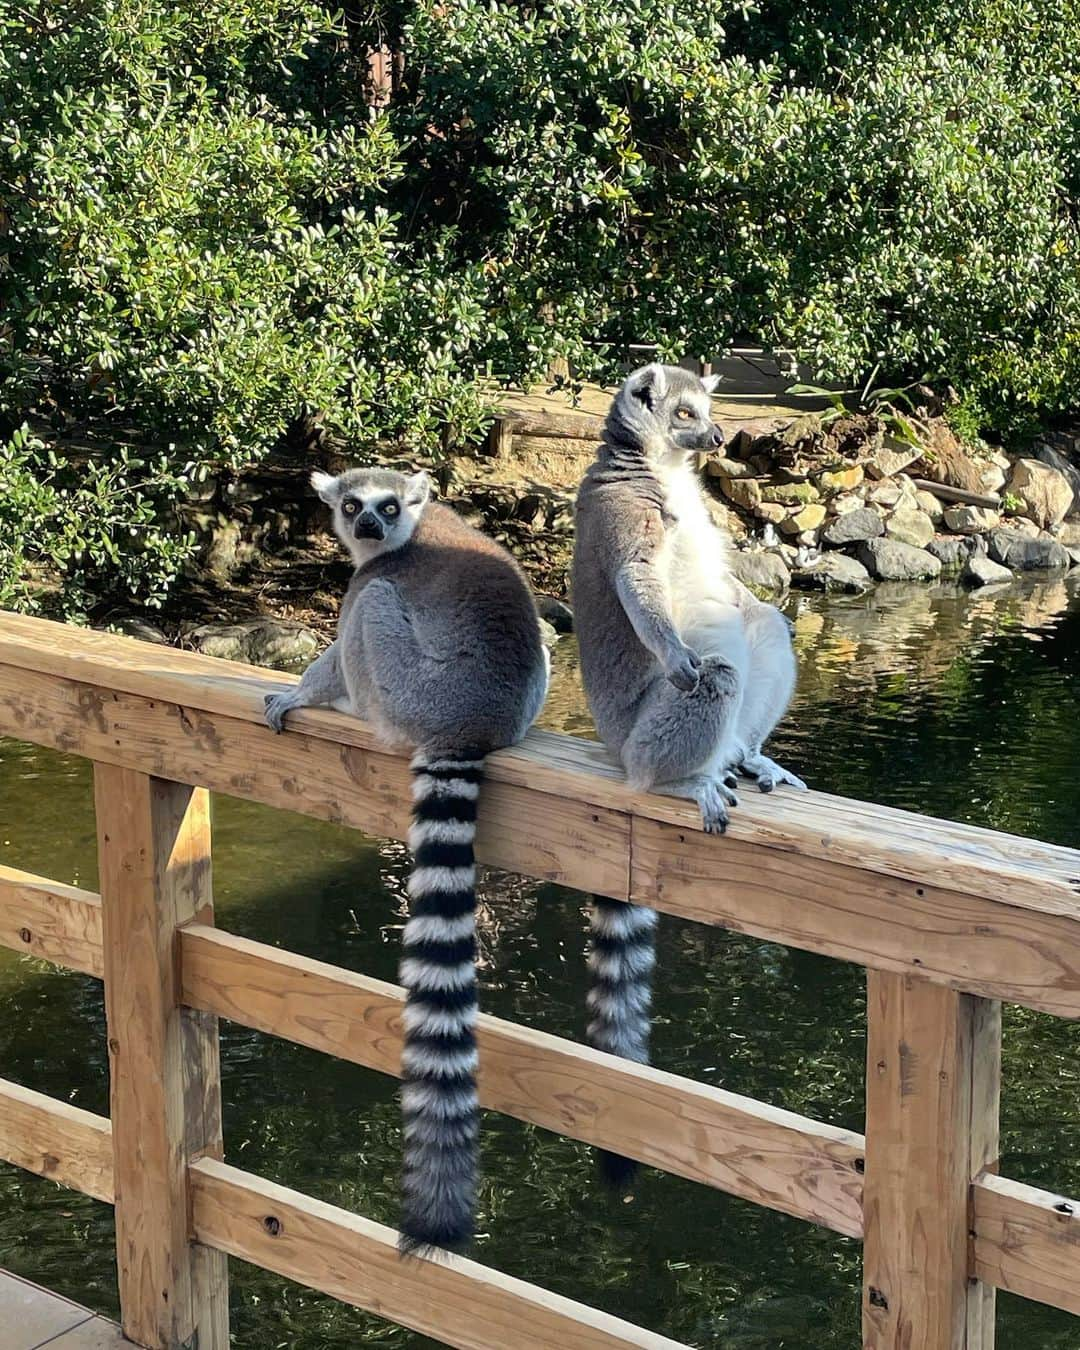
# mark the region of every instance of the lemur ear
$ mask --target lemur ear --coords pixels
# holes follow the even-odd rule
[[[326,472],[315,470],[310,476],[310,483],[320,498],[327,504],[333,504],[337,496],[337,477]]]
[[[708,394],[712,394],[721,382],[722,377],[718,374],[702,377],[702,384]]]
[[[651,409],[655,406],[655,400],[664,398],[668,390],[668,379],[663,367],[658,363],[652,363],[632,373],[627,379],[626,386],[630,394]]]
[[[417,507],[425,505],[430,495],[431,485],[428,475],[424,472],[420,471],[408,479],[406,485],[405,500],[407,505]]]

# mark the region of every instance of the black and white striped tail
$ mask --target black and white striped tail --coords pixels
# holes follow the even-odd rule
[[[407,991],[402,1062],[404,1153],[400,1247],[403,1252],[460,1247],[472,1237],[478,1150],[478,1108],[476,1085],[475,863],[473,849],[478,796],[483,775],[483,755],[426,755],[422,751],[413,758],[413,821],[408,838],[415,860],[409,881],[410,917],[405,928],[400,977]]]
[[[590,987],[587,999],[589,1014],[586,1039],[595,1048],[640,1063],[648,1063],[652,974],[655,963],[655,937],[658,916],[653,910],[621,901],[594,895],[591,913],[591,945],[588,959]],[[612,1186],[623,1189],[636,1173],[636,1161],[601,1150],[598,1158],[603,1178]]]

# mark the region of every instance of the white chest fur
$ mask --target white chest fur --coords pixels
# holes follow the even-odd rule
[[[665,560],[670,599],[677,622],[692,621],[700,605],[733,604],[735,599],[728,562],[729,540],[711,521],[697,474],[688,466],[666,470],[661,475],[668,512],[676,521],[668,528]]]

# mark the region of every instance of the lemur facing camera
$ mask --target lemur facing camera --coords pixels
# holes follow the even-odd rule
[[[339,476],[314,473],[312,486],[332,509],[334,529],[357,567],[340,610],[337,639],[290,691],[266,697],[266,721],[279,732],[290,709],[333,705],[368,720],[387,746],[413,748],[413,817],[408,839],[415,860],[408,884],[410,916],[405,926],[401,979],[407,991],[402,1092],[404,1151],[400,1245],[403,1251],[461,1247],[472,1235],[478,1148],[474,835],[485,755],[522,739],[545,700],[550,669],[533,598],[524,576],[508,553],[444,506],[429,501],[429,479],[376,469],[353,469]]]
[[[621,762],[633,787],[693,798],[700,807],[704,830],[720,834],[727,828],[729,805],[736,805],[734,770],[755,778],[762,792],[784,783],[803,789],[803,782],[762,753],[762,746],[791,700],[796,672],[789,625],[777,608],[758,601],[730,572],[727,537],[712,524],[692,460],[692,453],[717,449],[724,438],[712,421],[709,394],[714,385],[681,368],[651,364],[629,375],[610,407],[597,457],[586,473],[577,500],[572,586],[583,683],[600,737]],[[655,959],[655,912],[625,902],[593,898],[589,1041],[599,1049],[647,1063],[652,972]],[[613,1155],[602,1155],[604,1171],[613,1183],[628,1180],[634,1165]]]

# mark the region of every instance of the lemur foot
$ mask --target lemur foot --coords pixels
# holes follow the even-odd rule
[[[728,806],[738,806],[738,800],[726,778],[722,780],[709,779],[703,784],[696,795],[697,801],[701,811],[703,828],[706,833],[715,834],[725,834],[729,821]]]
[[[767,793],[773,791],[777,785],[786,784],[803,791],[809,790],[804,781],[769,758],[760,754],[745,757],[739,767],[741,772],[756,779],[760,792]]]
[[[285,729],[285,720],[287,713],[298,706],[294,690],[277,694],[269,694],[264,697],[264,717],[269,727],[279,735]]]

